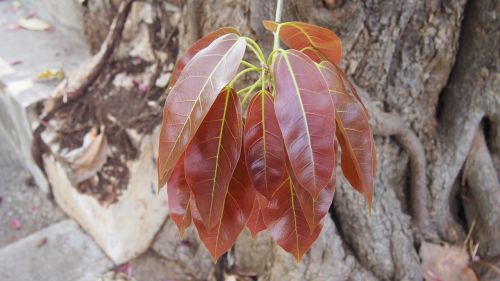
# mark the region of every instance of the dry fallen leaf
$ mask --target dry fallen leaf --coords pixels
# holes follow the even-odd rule
[[[424,275],[427,280],[438,281],[476,281],[478,280],[474,272],[470,267],[469,262],[470,259],[466,250],[459,246],[447,245],[448,244],[441,245],[424,242],[421,247],[420,254],[422,261],[421,268]]]
[[[474,270],[480,279],[482,281],[496,281],[500,280],[500,256],[494,256],[496,257],[492,257],[481,260],[475,261],[472,266]]]
[[[38,241],[36,245],[39,249],[40,248],[46,244],[48,240],[47,237],[44,237],[39,240]]]
[[[102,167],[106,161],[109,153],[104,127],[101,127],[99,134],[97,128],[92,129],[85,135],[82,147],[69,152],[63,156],[70,166],[72,172],[71,177],[72,182],[79,183],[95,175]]]
[[[65,74],[62,70],[54,69],[47,69],[37,74],[36,79],[42,81],[56,81],[61,80],[65,78]]]
[[[46,31],[50,29],[52,27],[48,23],[42,20],[35,17],[31,17],[33,18],[22,18],[18,20],[19,27],[20,26],[28,30],[35,31]]]
[[[20,9],[22,5],[20,1],[13,1],[12,4],[12,8],[14,12]]]

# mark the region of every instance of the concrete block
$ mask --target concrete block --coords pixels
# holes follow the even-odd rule
[[[62,163],[57,161],[52,155],[44,157],[44,164],[56,201],[66,214],[75,219],[95,240],[112,260],[117,264],[125,262],[137,256],[146,251],[156,234],[163,224],[168,214],[166,190],[162,190],[158,195],[156,191],[156,162],[155,158],[159,129],[154,134],[142,136],[139,148],[140,154],[137,160],[128,162],[128,169],[130,177],[126,190],[118,197],[117,201],[107,206],[102,205],[96,198],[79,192],[69,179],[68,174]]]
[[[74,221],[70,220],[64,220],[5,247],[0,250],[0,280],[5,281],[31,281],[36,280],[69,281],[77,280],[86,281],[94,280],[114,266],[113,263],[104,254],[93,240],[82,231]]]

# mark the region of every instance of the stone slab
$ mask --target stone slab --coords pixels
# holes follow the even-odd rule
[[[14,242],[65,218],[63,212],[53,202],[48,199],[46,194],[39,189],[29,184],[30,179],[30,175],[23,165],[17,152],[12,144],[8,142],[4,135],[0,134],[0,221],[0,247]],[[10,226],[13,221],[18,221],[20,227],[18,230]]]
[[[163,278],[167,277],[176,280],[208,280],[214,268],[210,255],[200,240],[193,226],[191,226],[186,230],[183,238],[181,238],[175,225],[171,219],[167,219],[167,221],[162,229],[158,234],[148,254],[142,256],[131,263],[133,266],[138,278],[142,278],[149,269],[161,266],[169,270],[161,272],[164,273]]]
[[[12,9],[13,1],[0,1],[0,10],[3,14],[0,18],[0,36],[1,40],[0,49],[0,128],[0,133],[8,138],[22,157],[23,163],[32,174],[37,184],[44,192],[48,192],[48,185],[43,174],[33,160],[31,154],[32,131],[37,124],[33,115],[33,106],[37,101],[49,97],[56,86],[56,83],[39,82],[35,80],[36,75],[42,71],[49,69],[60,69],[69,74],[76,71],[81,62],[90,57],[89,51],[85,43],[83,32],[74,25],[62,24],[62,20],[50,14],[57,14],[53,10],[55,5],[50,5],[49,0],[42,1],[24,0],[18,10]],[[20,18],[24,17],[34,10],[37,17],[49,23],[54,29],[50,32],[39,32],[20,29],[11,30],[8,26],[15,26]],[[79,8],[73,5],[60,3],[61,9],[67,11]],[[79,18],[74,18],[76,24]],[[61,1],[65,2],[77,2],[75,1]]]
[[[64,220],[16,242],[0,250],[0,280],[5,281],[27,281],[40,280],[63,281],[87,281],[94,280],[114,266],[113,263],[104,254],[90,237],[83,232],[73,220]]]

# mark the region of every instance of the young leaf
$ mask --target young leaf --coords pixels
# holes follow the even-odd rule
[[[370,117],[368,112],[361,99],[357,93],[356,88],[351,84],[346,75],[339,67],[333,64],[326,61],[323,61],[321,64],[335,71],[337,75],[337,80],[341,79],[342,81],[341,82],[343,83],[342,88],[347,94],[347,90],[346,92],[344,84],[348,86],[350,92],[359,103],[362,107],[367,119],[370,120]],[[339,82],[341,81],[337,81],[337,85]]]
[[[256,194],[251,212],[248,219],[247,226],[251,233],[253,238],[255,239],[258,233],[266,229],[266,226],[264,222],[262,213],[259,202],[259,198],[256,196],[262,196]]]
[[[248,198],[254,198],[256,192],[252,185],[249,177],[247,168],[245,164],[244,157],[241,157],[235,170],[226,196],[221,204],[223,207],[223,213],[221,218],[214,227],[207,229],[202,221],[200,213],[195,204],[191,201],[193,212],[193,220],[201,239],[209,251],[214,261],[215,261],[224,253],[230,249],[245,226],[247,222],[253,206],[253,201]]]
[[[331,205],[333,201],[336,184],[336,172],[334,171],[330,180],[329,184],[323,189],[321,191],[317,199],[313,200],[312,196],[307,191],[304,187],[298,184],[290,169],[288,169],[292,182],[294,189],[308,225],[311,232],[314,231],[319,224],[328,212]],[[335,142],[335,159],[337,159],[337,152],[338,148],[337,142]]]
[[[240,35],[236,29],[229,27],[223,27],[212,32],[208,34],[204,37],[195,42],[177,61],[172,72],[170,82],[170,86],[174,85],[182,71],[189,61],[199,52],[206,47],[216,39],[223,35],[232,33],[235,34]]]
[[[290,177],[286,177],[274,195],[269,200],[263,197],[259,198],[264,220],[266,226],[274,240],[286,251],[292,254],[299,263],[305,252],[309,249],[320,233],[322,228],[322,222],[312,231],[310,231],[304,212],[300,204],[292,182]]]
[[[299,184],[308,190],[315,200],[321,190],[329,183],[336,161],[334,157],[335,121],[335,114],[333,101],[328,91],[328,87],[316,66],[306,55],[294,50],[280,52],[276,57],[273,72],[276,92],[275,107],[276,116],[283,136],[286,149],[293,172]]]
[[[199,211],[204,225],[209,229],[213,228],[221,220],[224,202],[233,173],[240,157],[242,142],[242,122],[241,109],[237,94],[231,88],[226,88],[218,97],[199,128],[191,142],[186,149],[185,162],[184,166],[187,182],[194,196],[194,200]]]
[[[264,28],[274,32],[276,32],[279,24],[279,37],[288,47],[300,51],[301,50],[310,55],[313,60],[318,63],[324,58],[337,65],[341,61],[342,51],[341,40],[335,33],[325,28],[310,24],[301,22],[286,22],[278,24],[271,21],[263,21]],[[313,52],[314,49],[319,51],[319,53]]]
[[[163,122],[159,139],[158,176],[159,188],[163,187],[170,175],[173,168],[198,129],[221,90],[228,84],[235,75],[245,51],[246,45],[245,40],[234,34],[226,34],[215,40],[206,48],[197,53],[187,65],[167,97],[163,112]]]
[[[191,195],[189,187],[186,181],[184,170],[184,154],[179,160],[174,169],[171,176],[168,181],[167,185],[168,203],[169,211],[169,215],[176,225],[179,231],[180,236],[182,237],[186,228],[191,224],[191,213],[189,208],[190,200]]]
[[[364,196],[370,208],[374,189],[374,182],[375,160],[376,157],[373,136],[367,117],[361,104],[352,97],[347,94],[342,79],[332,65],[328,62],[324,62],[319,65],[321,72],[329,86],[329,90],[336,106],[336,128],[337,138],[340,144],[342,150],[341,155],[341,164],[344,175],[355,189],[364,195]]]
[[[244,145],[246,153],[247,166],[248,166],[252,181],[258,192],[269,199],[271,195],[279,186],[285,173],[285,151],[283,143],[283,139],[275,113],[273,97],[266,91],[259,91],[252,99],[248,108],[244,134]]]

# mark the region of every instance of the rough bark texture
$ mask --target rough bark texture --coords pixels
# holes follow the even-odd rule
[[[366,95],[372,115],[377,147],[377,178],[373,209],[370,216],[360,195],[356,193],[341,178],[331,211],[333,222],[329,218],[320,237],[302,263],[297,264],[262,233],[255,242],[244,233],[233,250],[234,266],[254,270],[261,280],[421,280],[418,253],[419,239],[438,239],[450,242],[460,242],[475,219],[480,229],[473,237],[480,243],[480,254],[484,257],[500,254],[498,249],[487,245],[498,245],[499,206],[497,201],[500,157],[500,85],[499,64],[500,26],[498,16],[500,5],[496,0],[445,0],[416,1],[358,0],[345,1],[285,0],[284,20],[299,20],[317,24],[334,30],[343,40],[344,58],[341,66]],[[275,1],[186,0],[183,6],[178,8],[181,18],[170,19],[168,32],[177,26],[178,32],[171,44],[173,55],[184,50],[199,37],[219,27],[232,25],[243,34],[255,38],[269,50],[272,36],[261,27],[261,20],[273,18]],[[120,1],[88,0],[86,23],[90,45],[96,50],[104,38],[102,28],[108,25]],[[171,5],[158,5],[156,1],[145,1],[158,9],[174,9]],[[467,159],[463,184],[459,177]],[[482,120],[485,126],[472,141]],[[464,205],[466,218],[458,212]]]

